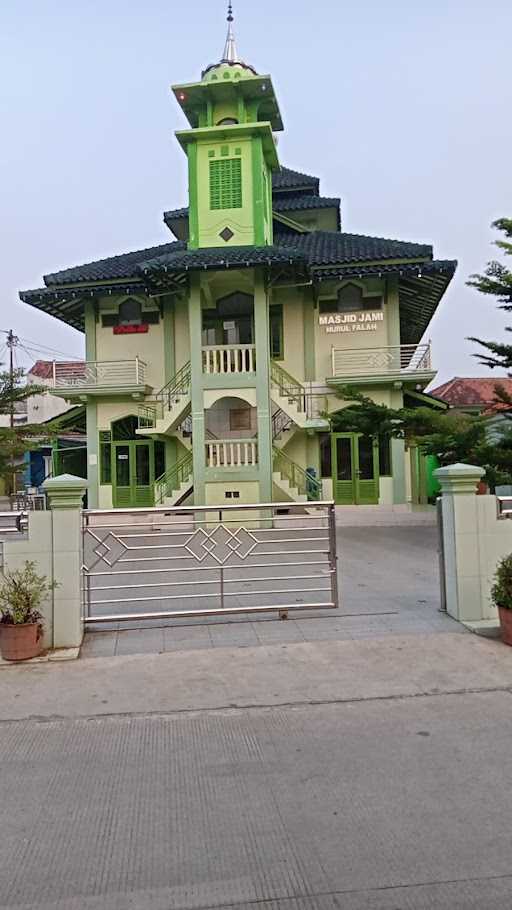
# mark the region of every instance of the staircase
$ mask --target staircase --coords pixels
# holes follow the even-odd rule
[[[157,394],[155,399],[148,405],[140,406],[139,411],[139,426],[135,433],[145,436],[157,436],[169,434],[177,427],[190,412],[191,406],[190,386],[191,382],[191,366],[189,361],[178,372]]]
[[[319,479],[310,475],[285,454],[282,450],[273,446],[273,472],[272,476],[274,485],[290,500],[297,502],[317,501],[321,499],[322,484]]]
[[[161,505],[172,506],[177,505],[192,492],[193,486],[193,459],[191,451],[174,465],[159,478],[155,482],[155,505]]]
[[[279,407],[272,415],[272,438],[274,447],[281,450],[290,441],[294,434],[297,426],[291,417]]]
[[[272,399],[278,406],[297,426],[304,428],[308,422],[307,406],[308,396],[305,387],[288,373],[275,361],[271,361],[271,391]]]

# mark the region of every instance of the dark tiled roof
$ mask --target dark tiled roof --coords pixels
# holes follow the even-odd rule
[[[243,264],[288,261],[292,258],[313,267],[341,265],[352,263],[402,259],[413,260],[432,259],[432,247],[427,245],[326,231],[315,231],[305,234],[279,234],[279,244],[268,247],[255,248],[248,246],[176,251],[166,252],[139,264],[139,269],[151,271],[171,271],[176,272],[193,268],[213,268],[215,263],[226,268],[239,262]]]
[[[284,194],[281,196],[278,195],[273,198],[273,211],[280,212],[310,210],[326,208],[339,208],[341,200],[338,198],[322,197],[317,195],[302,195]],[[176,220],[184,220],[188,218],[189,212],[188,207],[177,209],[164,212],[163,219],[167,225]]]
[[[358,262],[403,259],[432,259],[432,247],[428,245],[329,231],[315,231],[305,234],[279,234],[279,243],[273,247],[257,249],[246,247],[219,247],[214,254],[209,249],[187,251],[185,241],[178,241],[120,255],[78,266],[45,276],[45,281],[50,291],[66,284],[88,284],[92,282],[136,277],[151,262],[152,270],[158,262],[174,269],[185,269],[210,265],[212,255],[222,260],[226,255],[235,261],[238,254],[243,262],[254,255],[258,261],[265,262],[272,258],[274,254],[280,256],[276,251],[285,248],[284,257],[289,260],[291,252],[296,259],[302,258],[311,266],[324,266]],[[23,292],[27,297],[34,292]],[[229,250],[240,250],[236,254]]]
[[[136,273],[137,264],[141,261],[165,253],[185,248],[185,242],[177,241],[141,250],[131,252],[69,268],[58,272],[45,275],[44,280],[46,285],[50,287],[81,282],[88,282],[131,277]]]
[[[310,266],[323,266],[349,263],[404,259],[431,259],[433,251],[431,246],[403,241],[330,231],[315,231],[305,234],[287,234],[280,238],[280,244],[303,253]]]
[[[318,193],[319,189],[319,178],[296,171],[288,168],[283,167],[278,171],[274,171],[272,175],[272,184],[273,190],[278,192],[283,190],[304,189],[312,190]]]
[[[166,223],[171,220],[183,219],[188,218],[189,214],[189,210],[188,206],[183,208],[177,209],[164,212],[163,219]]]
[[[311,210],[325,208],[339,208],[341,200],[338,198],[332,198],[313,195],[297,195],[288,195],[278,196],[273,199],[273,210],[277,212]]]
[[[193,269],[215,269],[248,267],[256,265],[265,265],[284,263],[304,263],[302,252],[274,245],[261,247],[243,246],[228,246],[169,253],[148,260],[139,264],[139,269],[145,273],[158,272],[181,272]]]

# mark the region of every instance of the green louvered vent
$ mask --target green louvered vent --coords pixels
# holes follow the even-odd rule
[[[241,159],[237,158],[210,161],[210,210],[242,208],[242,184]]]

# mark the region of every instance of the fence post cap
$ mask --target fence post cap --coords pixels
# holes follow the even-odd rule
[[[479,482],[485,474],[485,470],[482,467],[459,463],[436,469],[433,473],[440,484],[443,495],[450,494],[465,494],[476,495],[476,489]]]
[[[434,475],[440,480],[450,478],[474,478],[479,481],[484,475],[486,471],[482,467],[463,463],[456,463],[454,464],[439,468],[434,471]]]
[[[42,487],[47,494],[50,508],[53,509],[80,509],[82,506],[82,499],[89,485],[87,480],[70,474],[63,474],[55,477],[49,478],[43,482]]]

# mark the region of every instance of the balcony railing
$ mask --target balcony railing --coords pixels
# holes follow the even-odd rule
[[[205,444],[206,460],[206,467],[212,468],[225,467],[231,468],[248,467],[256,466],[258,462],[258,445],[256,439],[232,439],[228,440],[221,440],[209,441]]]
[[[210,374],[229,374],[252,373],[256,372],[256,354],[254,345],[223,345],[221,346],[207,346],[202,348],[203,358],[203,373]]]
[[[347,377],[361,375],[377,375],[389,373],[410,375],[431,370],[431,347],[429,343],[416,345],[400,345],[374,348],[354,349],[332,349],[332,377]]]
[[[54,362],[53,367],[53,384],[55,389],[86,389],[143,386],[146,382],[146,364],[138,358],[132,360],[119,361],[83,362],[68,362],[64,363]]]

